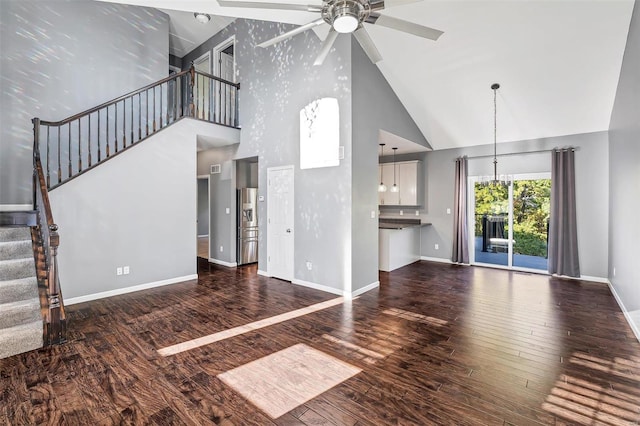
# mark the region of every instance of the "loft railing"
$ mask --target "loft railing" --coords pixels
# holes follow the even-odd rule
[[[35,229],[37,253],[36,266],[39,286],[45,287],[46,296],[42,304],[42,309],[44,313],[44,327],[43,334],[45,346],[66,342],[66,320],[63,301],[60,289],[57,262],[57,254],[59,243],[58,227],[54,221],[49,201],[47,188],[38,145],[34,143],[33,171],[33,201],[37,224]],[[38,141],[39,120],[34,118],[34,141]]]
[[[240,85],[209,74],[198,72],[192,67],[188,70],[177,73],[137,90],[60,121],[55,122],[33,119],[34,124],[37,128],[34,143],[42,154],[41,161],[44,165],[46,188],[53,189],[84,173],[183,118],[189,117],[238,129],[238,93]]]

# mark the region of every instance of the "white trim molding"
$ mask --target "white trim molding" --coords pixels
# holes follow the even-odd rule
[[[379,281],[376,281],[366,286],[356,290],[351,293],[344,292],[344,298],[347,299],[353,299],[360,295],[377,288],[381,285]]]
[[[270,275],[265,271],[258,269],[257,272],[258,275],[266,277],[271,277],[271,275]]]
[[[33,210],[33,205],[31,204],[0,204],[0,211],[8,212],[21,211],[26,211]]]
[[[640,343],[640,310],[639,310],[632,314],[626,308],[622,300],[619,296],[611,282],[607,280],[607,283],[611,292],[623,313],[626,319],[637,339]],[[634,319],[633,317],[637,317]]]
[[[420,260],[449,264],[453,264],[453,263],[450,259],[442,258],[429,257],[425,256],[420,256]]]
[[[130,293],[162,286],[178,283],[194,280],[198,278],[197,274],[183,276],[142,284],[134,286],[116,289],[92,294],[75,297],[64,300],[65,306],[96,300],[119,295]]]
[[[211,263],[216,264],[221,266],[230,267],[237,267],[237,263],[235,262],[228,262],[212,258],[210,258],[207,260]]]
[[[343,296],[343,290],[335,288],[315,283],[297,279],[290,281],[294,284],[299,285],[334,294],[341,296]]]

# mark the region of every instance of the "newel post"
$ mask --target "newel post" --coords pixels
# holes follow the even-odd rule
[[[55,223],[49,226],[49,257],[50,261],[47,278],[47,282],[49,289],[49,328],[48,333],[49,344],[59,344],[65,341],[64,334],[64,329],[65,325],[62,316],[59,289],[57,265],[57,253],[59,245],[59,240],[58,227]]]

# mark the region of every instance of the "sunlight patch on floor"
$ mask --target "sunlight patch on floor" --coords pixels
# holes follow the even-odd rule
[[[218,375],[219,379],[232,388],[272,418],[277,418],[359,373],[360,369],[331,356],[303,344],[298,344],[290,347]]]
[[[306,307],[267,318],[240,326],[229,329],[167,347],[159,349],[158,353],[163,356],[168,356],[173,355],[199,347],[227,339],[289,320],[342,304],[345,298],[340,297],[312,305]]]
[[[395,316],[411,321],[423,323],[440,327],[448,324],[448,321],[404,310],[396,308],[391,308],[382,312],[385,314]]]

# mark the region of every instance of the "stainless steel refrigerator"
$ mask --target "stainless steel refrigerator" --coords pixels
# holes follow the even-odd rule
[[[257,188],[246,188],[237,190],[237,222],[238,228],[237,259],[238,265],[253,263],[258,262],[258,229],[257,206]]]

